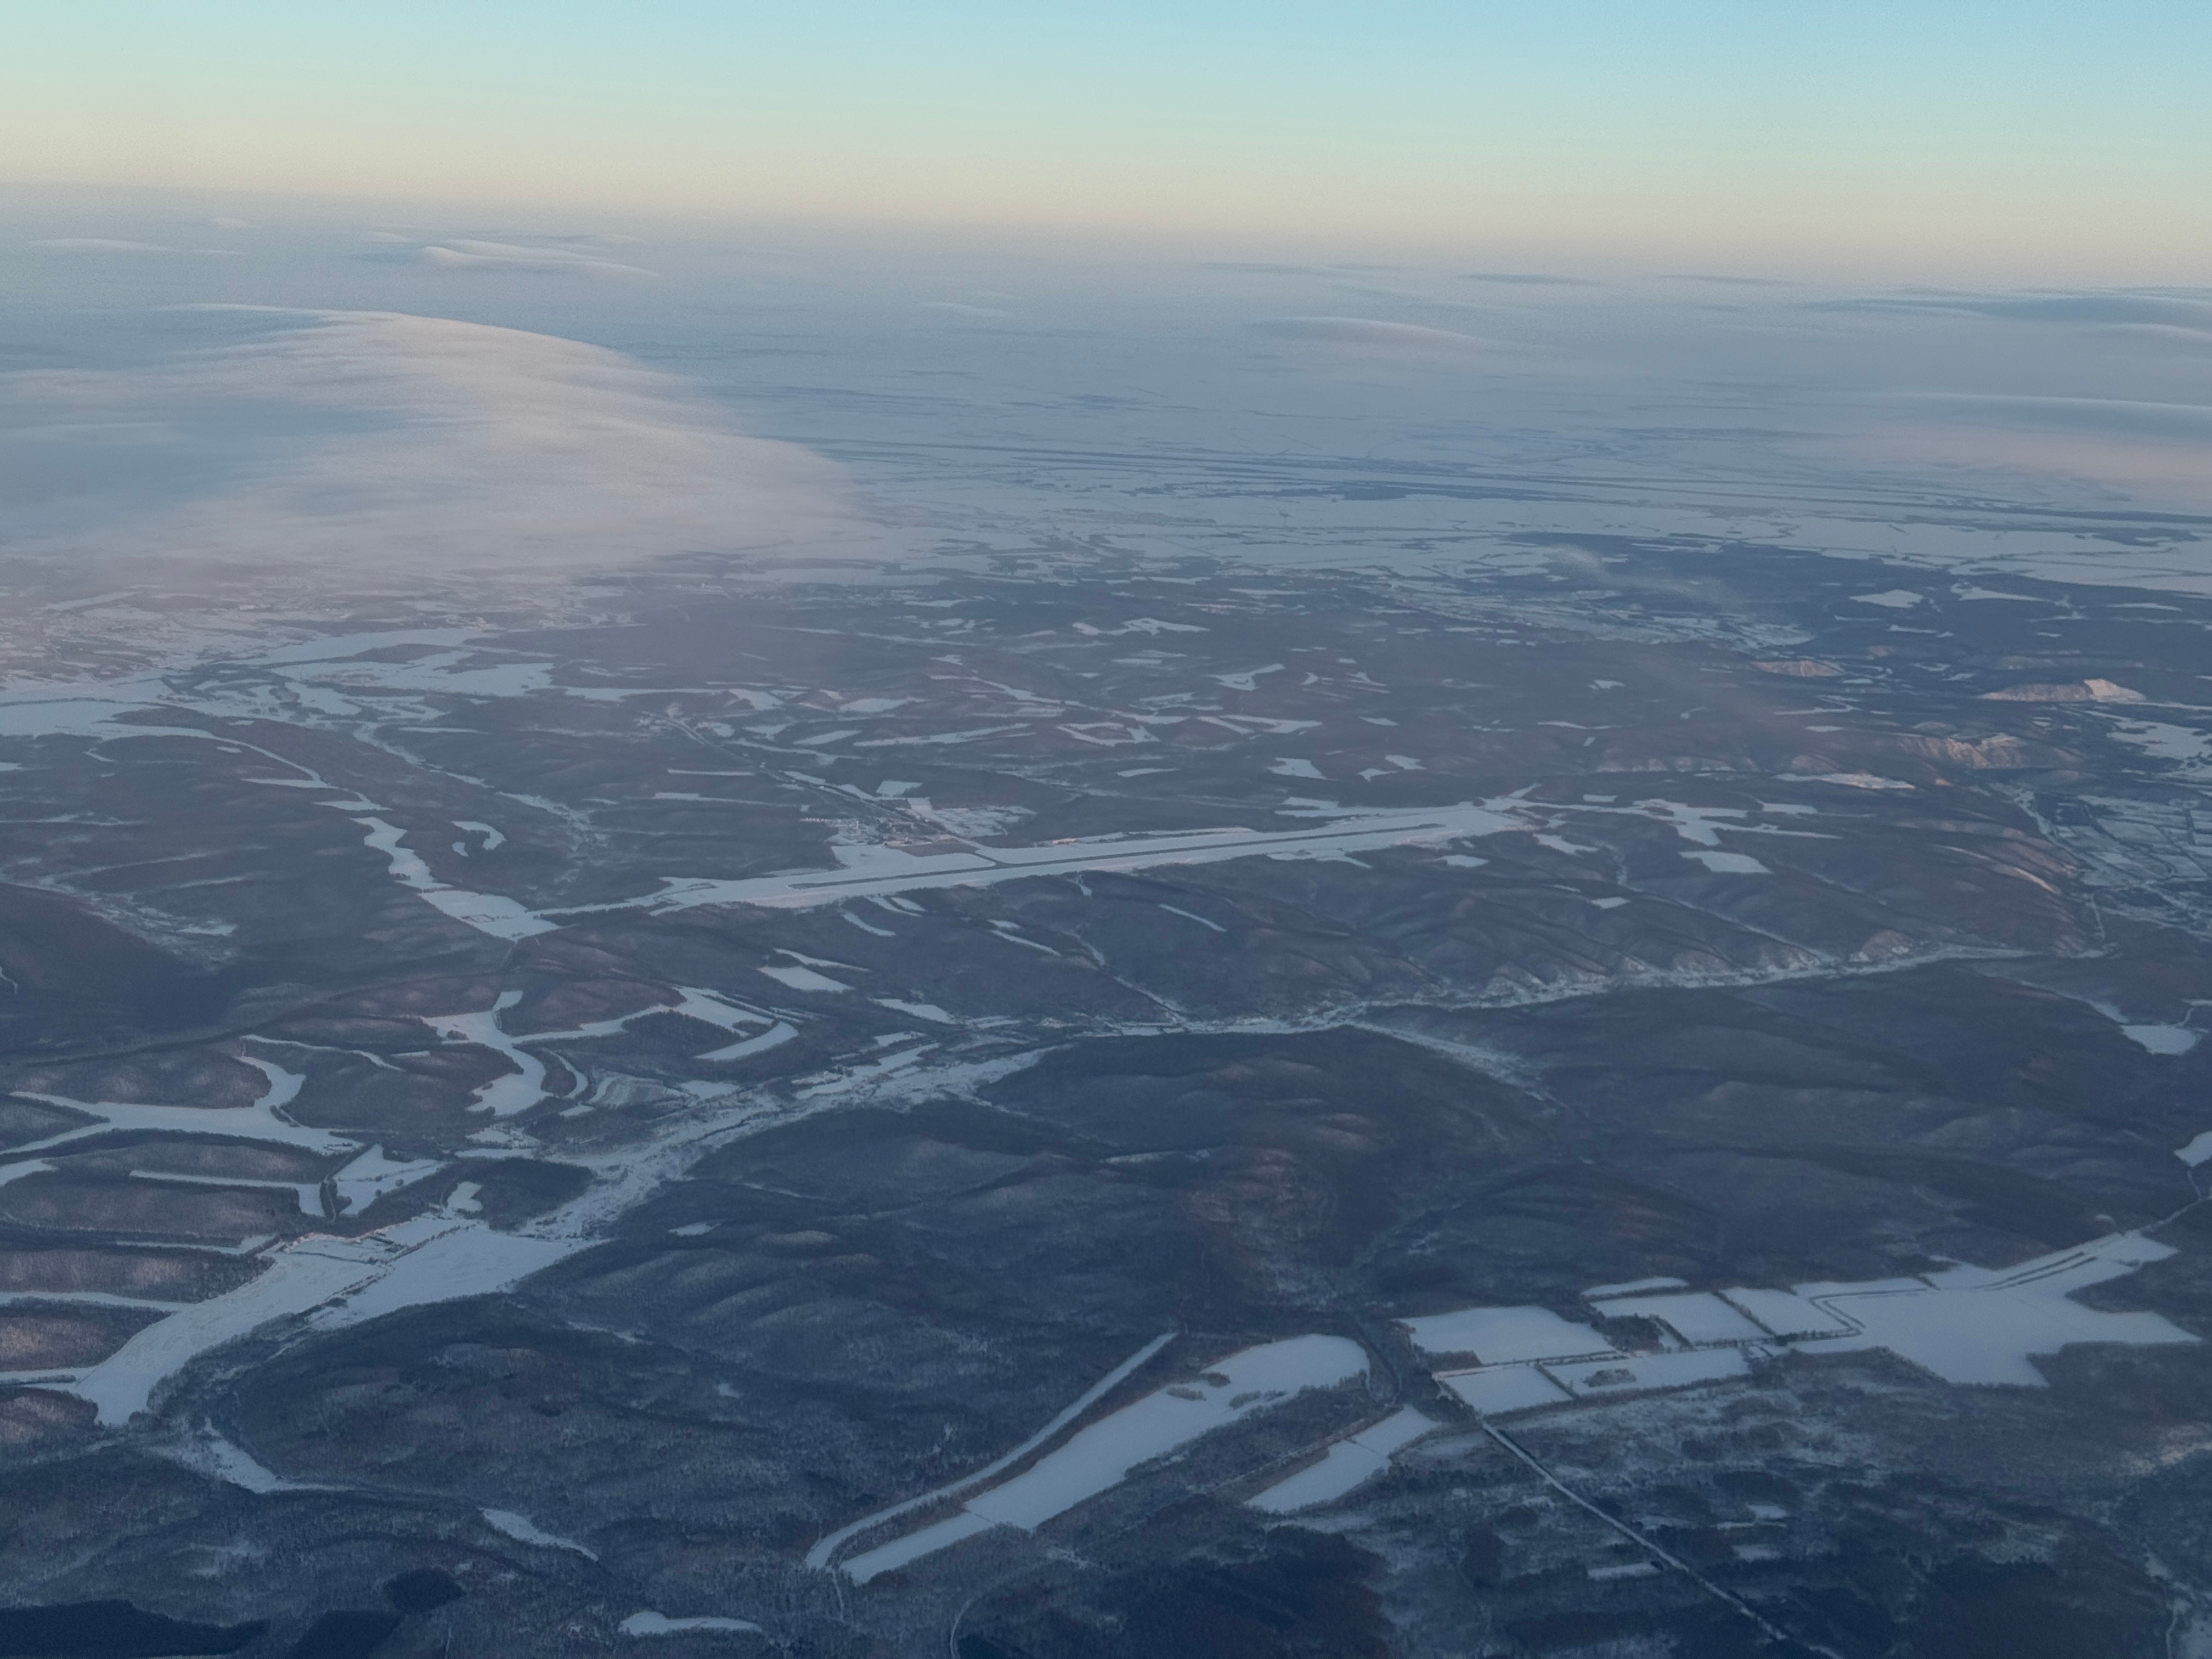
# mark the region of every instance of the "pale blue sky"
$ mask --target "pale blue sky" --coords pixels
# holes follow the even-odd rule
[[[389,0],[356,8],[276,0],[14,0],[0,83],[0,179],[551,203],[726,217],[761,214],[1110,231],[1379,251],[1521,246],[1594,258],[1885,258],[1949,240],[2069,277],[2114,256],[2145,278],[2202,269],[2212,215],[2212,118],[2202,76],[2212,56],[2212,6],[2179,0],[1865,0],[1820,7],[1779,0],[1555,0],[1511,6],[1425,0],[1189,0],[1061,7],[975,0],[814,0],[808,4]]]

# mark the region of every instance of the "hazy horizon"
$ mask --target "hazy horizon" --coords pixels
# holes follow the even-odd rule
[[[2212,51],[2212,18],[2200,8],[2142,0],[2107,7],[1876,4],[1804,13],[1727,0],[1660,9],[1607,0],[1541,15],[1407,0],[1375,6],[1136,3],[1097,15],[1043,13],[987,0],[913,8],[867,0],[799,13],[669,0],[623,7],[395,4],[358,14],[240,0],[184,7],[91,0],[12,17],[10,94],[0,112],[0,185],[181,190],[219,200],[311,195],[697,222],[954,230],[974,235],[1389,258],[1504,253],[1584,264],[1931,281],[2147,283],[2198,280],[2212,240],[2203,207],[2212,139],[2193,70]]]

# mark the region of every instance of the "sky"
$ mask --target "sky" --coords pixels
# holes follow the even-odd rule
[[[294,0],[12,0],[0,87],[0,185],[162,187],[221,204],[267,193],[560,208],[695,220],[917,227],[1154,245],[1446,258],[1493,251],[1644,268],[1723,264],[1783,273],[2084,283],[2200,283],[2212,252],[2212,106],[2201,84],[2212,50],[2212,9],[2197,0],[1867,0],[1823,7],[1758,0],[1559,0],[1507,6],[1472,0],[1126,0],[1092,8],[974,0],[816,0],[804,6],[712,0],[381,0],[375,6],[301,6]]]

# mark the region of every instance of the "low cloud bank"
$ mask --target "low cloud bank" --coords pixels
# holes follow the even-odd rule
[[[741,436],[681,380],[593,346],[516,330],[391,313],[235,311],[179,319],[202,331],[218,324],[224,337],[139,368],[27,371],[0,376],[0,503],[9,507],[0,553],[64,561],[319,568],[358,579],[390,573],[465,576],[572,571],[695,550],[725,553],[850,541],[866,527],[844,501],[838,469],[800,447]]]
[[[2212,405],[2083,398],[1921,393],[1901,395],[1873,404],[1884,416],[1852,446],[1863,453],[1893,463],[1905,459],[1942,465],[1999,468],[2041,480],[2076,479],[2138,497],[2147,505],[2162,501],[2200,511],[2212,505]]]

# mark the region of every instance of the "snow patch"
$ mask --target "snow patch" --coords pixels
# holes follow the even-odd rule
[[[594,1561],[599,1559],[596,1553],[581,1544],[544,1531],[525,1516],[514,1511],[487,1508],[480,1511],[486,1522],[495,1529],[516,1540],[536,1547],[571,1552]]]
[[[1267,1488],[1247,1501],[1249,1506],[1271,1514],[1289,1514],[1339,1499],[1388,1468],[1394,1454],[1440,1426],[1432,1419],[1409,1406],[1358,1432],[1332,1443],[1322,1461]]]
[[[757,1624],[743,1620],[716,1616],[672,1618],[650,1610],[635,1613],[624,1619],[617,1627],[620,1634],[634,1638],[684,1633],[690,1632],[753,1632],[762,1630]]]

